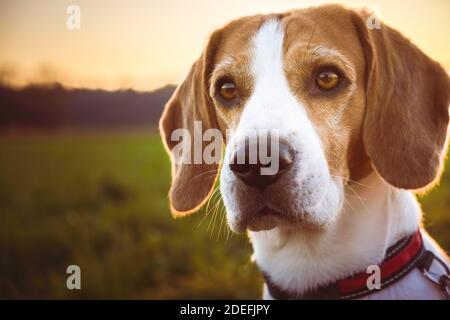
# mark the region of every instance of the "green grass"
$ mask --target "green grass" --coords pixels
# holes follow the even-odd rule
[[[258,298],[261,280],[256,268],[249,262],[250,247],[244,236],[231,236],[225,244],[224,228],[218,238],[219,220],[214,231],[208,228],[208,218],[198,227],[203,213],[183,219],[173,220],[168,210],[167,191],[169,187],[170,166],[158,136],[147,134],[107,135],[74,135],[51,137],[25,137],[1,138],[0,144],[0,297],[107,298]],[[82,291],[70,291],[66,289],[66,267],[70,264],[80,265],[82,274]]]
[[[224,223],[219,235],[219,229],[223,215],[213,224],[209,218],[202,223],[204,212],[182,219],[173,220],[168,210],[167,191],[169,187],[170,165],[158,136],[144,133],[124,134],[71,134],[52,136],[14,136],[0,138],[0,298],[246,298],[260,298],[262,279],[256,267],[250,262],[251,248],[245,236],[232,235],[227,240]],[[450,197],[450,174],[446,174],[439,187],[422,200],[426,213],[426,224],[434,237],[448,250],[450,246]],[[82,275],[82,290],[66,290],[66,267],[71,264],[80,265]]]

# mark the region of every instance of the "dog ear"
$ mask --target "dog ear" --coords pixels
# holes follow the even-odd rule
[[[215,184],[219,167],[219,163],[208,164],[204,162],[202,154],[206,144],[201,138],[206,130],[218,127],[213,102],[208,93],[209,77],[212,71],[214,56],[220,40],[220,32],[216,31],[211,37],[206,48],[199,59],[194,63],[187,77],[178,87],[166,105],[159,124],[160,130],[166,149],[170,156],[172,164],[172,181],[169,196],[172,214],[176,217],[189,214],[199,209],[209,197]],[[182,137],[183,141],[177,141],[180,135],[172,135],[179,129],[187,134]],[[201,149],[194,148],[194,143],[201,143]],[[184,147],[180,151],[176,146],[183,142]],[[193,158],[201,156],[201,163]],[[194,135],[201,137],[194,142]],[[195,122],[201,121],[201,129]]]
[[[373,17],[367,12],[352,12],[352,19],[357,31],[366,58],[366,110],[363,127],[363,140],[366,151],[374,167],[383,179],[395,187],[407,189],[418,189],[426,186],[439,178],[446,141],[449,118],[450,84],[448,75],[440,65],[428,57],[400,33],[384,24],[378,24],[379,28],[370,29],[367,24]]]

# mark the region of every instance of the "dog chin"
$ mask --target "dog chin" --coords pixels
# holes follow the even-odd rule
[[[279,223],[280,222],[278,216],[277,218],[277,213],[276,213],[269,209],[263,209],[263,210],[259,212],[257,216],[248,219],[247,224],[247,229],[248,229],[255,232],[260,231],[267,231],[272,229],[276,227]]]
[[[293,217],[284,216],[277,212],[267,208],[265,208],[252,216],[242,217],[242,215],[237,215],[238,219],[229,219],[229,225],[232,231],[238,233],[242,233],[248,230],[252,232],[267,231],[277,228],[288,231],[307,230],[317,232],[321,232],[327,229],[333,219],[330,219],[325,221],[319,220],[308,214],[303,214]]]
[[[254,232],[261,231],[266,231],[271,230],[278,226],[280,222],[280,220],[277,213],[267,208],[265,208],[252,215],[237,215],[238,219],[231,219],[229,222],[230,227],[233,231],[237,233],[241,233],[248,229],[249,230]]]
[[[229,221],[230,228],[237,233],[244,233],[247,229],[252,232],[267,231],[271,230],[277,227],[284,229],[295,230],[301,229],[316,230],[323,230],[326,225],[313,219],[303,218],[288,218],[283,216],[279,213],[268,208],[264,208],[256,214],[245,217],[238,215],[239,218]]]

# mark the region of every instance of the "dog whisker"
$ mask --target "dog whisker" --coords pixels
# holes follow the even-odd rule
[[[224,214],[223,207],[224,206],[222,206],[219,211],[219,215],[222,216],[221,223],[220,221],[220,226],[216,240],[217,241],[218,241],[223,227],[224,221],[224,217],[223,212]]]
[[[213,235],[215,228],[216,223],[218,214],[218,210],[220,207],[220,203],[221,197],[217,202],[214,207],[214,210],[212,220],[212,227],[210,237],[211,239],[213,236]]]
[[[218,191],[220,190],[220,186],[217,186],[213,191],[209,199],[208,200],[204,216],[200,222],[197,226],[197,228],[201,226],[201,225],[204,221],[208,215],[209,211],[209,206],[212,200],[215,196],[217,196]],[[219,193],[220,195],[220,192]]]
[[[211,220],[210,221],[207,229],[208,231],[213,230],[211,227],[212,225],[214,228],[215,218],[216,210],[218,203],[219,205],[220,197],[220,193],[217,193],[216,196],[219,195],[219,197],[217,197],[217,201],[213,204],[211,216]],[[209,216],[209,211],[207,213]],[[211,235],[212,237],[212,234]]]
[[[219,206],[219,202],[216,202],[216,204],[214,206],[212,218],[212,227],[210,233],[210,237],[212,240],[212,236],[213,237],[216,224],[217,218],[217,214]]]
[[[202,176],[206,174],[208,174],[213,172],[216,174],[209,176],[211,177],[207,177],[204,179],[210,179],[208,178],[215,177],[217,174],[217,170],[215,169],[211,170],[209,170],[201,173],[191,179],[190,182],[192,182]]]
[[[367,213],[369,210],[366,205],[362,198],[358,195],[358,194],[351,186],[347,185],[351,191],[355,194],[356,197],[360,202],[363,206],[365,209]]]
[[[330,176],[337,178],[339,178],[352,183],[355,184],[356,184],[362,187],[373,189],[376,189],[374,188],[376,187],[365,184],[359,182],[348,178],[342,177],[344,176],[334,175],[330,173]]]

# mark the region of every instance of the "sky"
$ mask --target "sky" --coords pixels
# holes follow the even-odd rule
[[[382,20],[399,30],[412,40],[426,53],[450,70],[450,0],[389,0],[367,1],[359,0],[337,1],[300,0],[109,0],[0,0],[0,80],[16,86],[22,86],[30,83],[59,82],[70,87],[100,88],[110,90],[129,88],[145,91],[150,90],[169,84],[177,84],[183,80],[193,62],[200,54],[211,32],[230,21],[241,16],[262,13],[278,12],[330,2],[339,2],[352,7],[367,6],[377,11]],[[66,25],[69,14],[65,11],[71,3],[80,7],[80,30],[69,30]]]

